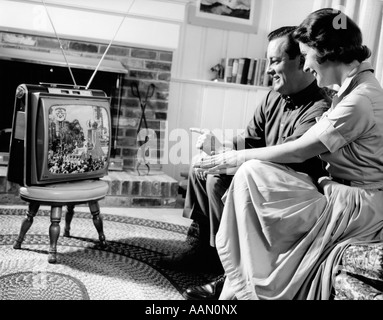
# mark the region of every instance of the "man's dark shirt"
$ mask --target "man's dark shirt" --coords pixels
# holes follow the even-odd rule
[[[316,123],[316,118],[321,116],[324,112],[328,110],[331,104],[331,100],[324,90],[318,87],[315,81],[303,90],[296,94],[288,96],[284,96],[274,91],[269,92],[257,108],[244,133],[234,138],[234,144],[237,150],[271,146],[294,140],[300,137],[311,127]],[[291,163],[287,165],[297,171],[309,174],[315,181],[322,176],[329,175],[325,169],[325,163],[316,156],[301,163]]]

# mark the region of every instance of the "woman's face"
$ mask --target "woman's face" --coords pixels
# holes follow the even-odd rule
[[[302,54],[305,58],[305,63],[303,69],[305,72],[309,72],[314,75],[317,81],[319,87],[323,87],[331,85],[337,82],[335,80],[334,68],[331,67],[332,63],[326,61],[321,64],[318,63],[317,58],[317,51],[303,43],[299,43],[300,50]]]

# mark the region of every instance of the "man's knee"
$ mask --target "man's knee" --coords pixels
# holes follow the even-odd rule
[[[190,165],[188,175],[189,180],[190,178],[194,180],[196,177],[195,170],[192,165],[191,167]]]
[[[206,191],[208,196],[211,200],[215,199],[218,201],[222,201],[220,200],[228,188],[230,184],[231,180],[232,177],[228,178],[230,177],[223,175],[209,175],[207,176],[206,187]]]
[[[207,175],[206,184],[206,188],[209,193],[209,191],[213,191],[215,190],[219,187],[220,183],[219,183],[221,179],[219,176],[215,175]]]

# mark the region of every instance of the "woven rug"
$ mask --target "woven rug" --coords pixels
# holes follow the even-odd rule
[[[205,283],[211,280],[217,275],[211,272],[187,272],[164,269],[158,262],[163,255],[182,252],[190,248],[186,239],[187,227],[162,222],[107,214],[103,214],[104,231],[108,245],[104,248],[98,247],[98,235],[92,221],[90,213],[76,212],[71,224],[71,237],[63,237],[65,222],[65,208],[60,225],[61,230],[57,247],[57,264],[48,264],[49,237],[48,233],[50,222],[48,210],[40,210],[27,234],[20,250],[13,249],[13,244],[18,235],[20,227],[26,213],[25,209],[0,208],[0,300],[183,300],[181,293],[188,287]]]

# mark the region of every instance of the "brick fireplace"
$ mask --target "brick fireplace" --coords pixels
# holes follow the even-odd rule
[[[125,72],[115,72],[116,82],[107,93],[111,100],[113,140],[112,156],[122,160],[122,171],[110,171],[108,176],[104,178],[110,184],[109,194],[103,203],[113,206],[171,206],[175,205],[178,192],[178,182],[162,173],[160,161],[164,154],[164,145],[168,105],[169,88],[172,62],[172,52],[152,49],[112,45],[105,57],[105,63],[119,61]],[[37,56],[62,55],[57,39],[50,37],[39,36],[6,32],[0,32],[0,50],[6,51],[19,52],[26,56],[30,55]],[[135,170],[138,147],[143,144],[137,136],[142,110],[138,98],[132,94],[131,83],[136,83],[144,100],[147,88],[150,84],[154,84],[155,88],[154,94],[147,103],[145,113],[148,128],[156,137],[157,143],[148,150],[147,158],[150,162],[150,171],[148,175],[140,174]],[[99,61],[107,48],[107,44],[81,41],[66,39],[61,39],[67,58],[75,58],[94,59],[91,61]],[[14,195],[17,194],[17,187],[6,180],[5,176],[6,167],[0,166],[0,195],[3,203],[15,201]],[[12,57],[0,57],[3,61],[17,60]],[[47,61],[40,61],[41,64],[50,65]],[[14,96],[14,91],[10,94]]]

